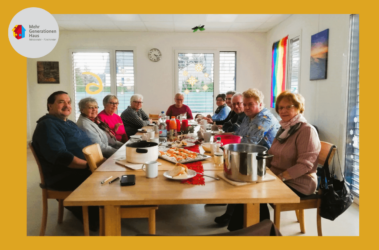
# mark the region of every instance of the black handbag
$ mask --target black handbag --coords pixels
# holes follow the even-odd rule
[[[333,162],[332,172],[329,171],[329,165],[328,163],[330,155],[332,151],[335,147],[334,144],[331,148],[325,161],[325,163],[321,171],[321,183],[320,187],[321,191],[321,199],[320,216],[326,219],[333,221],[346,210],[351,205],[353,201],[353,197],[347,184],[344,177],[342,181],[335,178],[334,166]]]

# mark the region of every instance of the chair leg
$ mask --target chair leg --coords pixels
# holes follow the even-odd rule
[[[300,222],[299,217],[299,210],[295,210],[296,215],[297,219],[297,222]]]
[[[46,190],[43,190],[42,193],[42,201],[43,205],[42,210],[42,219],[40,231],[40,236],[44,236],[45,234],[46,227],[47,223],[47,213],[48,209],[47,198],[47,194]]]
[[[149,212],[148,225],[149,223],[149,234],[156,234],[156,219],[155,217],[156,213],[155,209],[151,209]]]
[[[58,224],[61,224],[63,220],[64,210],[63,204],[63,200],[61,199],[58,200],[59,204],[58,217]]]
[[[318,206],[317,211],[317,226],[318,236],[322,236],[322,230],[321,221],[320,210],[320,206]]]
[[[280,229],[280,220],[281,206],[277,204],[275,204],[274,209],[274,223],[278,230]]]
[[[88,206],[84,206],[82,207],[83,215],[83,224],[84,232],[84,236],[89,236],[89,223],[88,210]]]
[[[299,219],[298,217],[300,224],[300,229],[301,233],[305,233],[305,226],[304,213],[304,209],[300,209],[299,212]]]
[[[99,207],[99,236],[105,236],[105,231],[104,216],[104,207]]]

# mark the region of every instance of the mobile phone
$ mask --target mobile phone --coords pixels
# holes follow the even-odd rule
[[[120,185],[123,186],[128,186],[135,185],[135,175],[123,175],[121,176]]]

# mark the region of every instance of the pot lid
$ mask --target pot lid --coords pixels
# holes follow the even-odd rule
[[[147,147],[151,147],[158,146],[158,143],[153,142],[141,141],[139,142],[137,142],[126,144],[126,147],[139,148]]]

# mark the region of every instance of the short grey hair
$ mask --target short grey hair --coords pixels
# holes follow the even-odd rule
[[[184,95],[181,93],[179,92],[175,94],[175,98],[178,96],[182,96],[184,99]]]
[[[237,92],[233,91],[229,91],[225,94],[228,95],[233,95]]]
[[[112,99],[116,99],[118,100],[117,96],[112,94],[108,94],[110,95],[105,96],[103,100],[103,106],[105,107],[108,102]]]
[[[135,94],[131,97],[130,102],[131,105],[133,101],[135,101],[139,100],[143,101],[143,96],[139,94]]]
[[[234,98],[234,97],[241,96],[243,99],[243,97],[242,93],[236,92],[238,93],[235,93],[232,97],[232,103]]]
[[[95,99],[91,97],[86,97],[88,98],[84,98],[80,100],[78,104],[79,108],[80,112],[81,111],[87,107],[85,106],[89,103],[96,103],[96,105],[98,105],[96,99]]]

